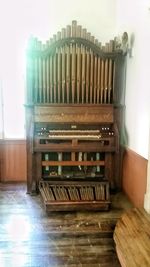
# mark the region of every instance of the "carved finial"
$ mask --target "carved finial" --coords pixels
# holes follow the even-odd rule
[[[124,54],[128,51],[128,36],[127,32],[124,32],[122,36],[122,41],[121,48]]]
[[[121,40],[119,36],[118,36],[114,38],[114,50],[116,51],[121,49]]]
[[[121,38],[120,36],[115,37],[114,42],[114,50],[119,51],[117,50],[122,50],[123,54],[125,54],[128,50],[128,36],[127,32],[124,32]]]

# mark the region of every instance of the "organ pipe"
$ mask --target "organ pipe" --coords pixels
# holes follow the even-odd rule
[[[36,39],[34,42],[34,47],[39,52],[35,54],[33,60],[32,74],[30,79],[32,79],[31,88],[32,91],[30,97],[36,103],[65,103],[80,104],[78,103],[87,104],[111,104],[114,99],[115,62],[115,59],[100,53],[97,51],[104,51],[111,54],[115,46],[113,40],[103,46],[88,32],[74,21],[73,20],[72,26],[69,25],[65,28],[64,28],[55,35],[44,45]],[[88,46],[89,45],[82,40],[86,40],[95,46],[97,50],[95,50]],[[66,44],[60,42],[66,39],[69,40]],[[54,47],[51,53],[50,47]]]

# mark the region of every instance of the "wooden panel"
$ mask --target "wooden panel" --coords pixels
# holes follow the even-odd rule
[[[1,182],[2,174],[1,172],[2,168],[2,140],[0,140],[0,180]]]
[[[24,140],[5,140],[1,145],[3,153],[2,152],[1,169],[1,179],[3,182],[10,181],[26,181],[26,141]]]
[[[147,165],[148,161],[144,158],[133,151],[129,149],[126,149],[124,156],[123,163],[123,180],[122,185],[123,189],[128,196],[130,200],[131,200],[135,207],[143,207],[144,203],[144,196],[146,191],[147,173]]]
[[[103,166],[105,165],[104,161],[98,161],[94,160],[96,161],[42,161],[42,166],[59,166],[57,165],[62,166],[80,166],[78,165],[83,166]]]
[[[95,107],[91,106],[77,106],[79,105],[73,106],[57,106],[59,105],[51,107],[46,106],[42,107],[43,106],[35,106],[34,113],[34,118],[35,122],[45,122],[54,123],[52,122],[59,123],[73,123],[102,123],[113,123],[113,108],[110,104],[110,106],[99,106]]]

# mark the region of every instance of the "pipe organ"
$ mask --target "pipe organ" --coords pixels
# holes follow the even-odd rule
[[[123,118],[124,96],[123,85],[125,69],[125,56],[114,40],[112,40],[104,46],[88,32],[74,21],[65,28],[64,28],[44,44],[35,38],[30,39],[27,55],[27,74],[26,107],[27,163],[27,185],[28,193],[35,193],[40,192],[47,211],[52,210],[103,209],[107,210],[110,205],[110,191],[120,187],[121,183],[121,154],[120,143],[123,127]]]

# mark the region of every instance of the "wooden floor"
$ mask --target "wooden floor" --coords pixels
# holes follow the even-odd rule
[[[116,254],[112,235],[117,220],[125,210],[131,207],[131,205],[123,194],[117,194],[112,196],[112,206],[110,211],[104,212],[53,212],[48,215],[44,211],[40,196],[36,196],[32,197],[26,194],[26,188],[25,184],[0,184],[0,267],[71,267],[120,267]]]

